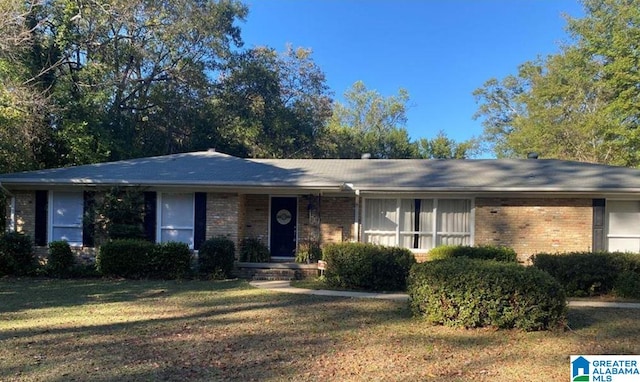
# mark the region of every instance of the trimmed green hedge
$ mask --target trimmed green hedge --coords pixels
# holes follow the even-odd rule
[[[199,273],[216,278],[221,277],[227,278],[231,277],[235,260],[235,245],[233,241],[228,238],[222,236],[209,239],[203,242],[200,247],[198,254],[198,267]]]
[[[473,259],[492,260],[507,262],[517,262],[517,254],[512,248],[500,246],[479,246],[475,247],[456,245],[445,245],[443,246],[435,247],[428,252],[428,260],[435,260],[451,258],[464,257]]]
[[[408,249],[393,247],[387,247],[362,243],[340,243],[326,246],[323,250],[323,258],[327,263],[327,268],[325,273],[326,281],[329,285],[336,287],[385,291],[405,290],[406,286],[406,279],[412,265],[416,263],[415,257]]]
[[[561,283],[569,296],[583,297],[588,296],[595,296],[610,293],[614,293],[622,297],[640,297],[640,290],[634,289],[634,285],[640,283],[640,254],[629,253],[587,252],[572,252],[563,254],[549,254],[543,253],[535,255],[533,259],[533,266],[549,273]]]
[[[96,264],[98,271],[105,276],[131,278],[140,278],[147,277],[150,272],[151,258],[156,244],[147,241],[134,239],[116,239],[108,242],[102,245],[96,258]]]
[[[408,292],[412,311],[415,316],[423,317],[427,322],[449,326],[469,328],[491,326],[501,328],[516,328],[529,331],[557,328],[565,322],[566,302],[564,290],[560,284],[547,273],[532,267],[526,267],[513,263],[462,258],[452,258],[416,264],[412,267],[408,281]]]
[[[138,278],[157,278],[168,279],[183,278],[189,275],[191,267],[191,252],[186,244],[175,242],[156,244],[147,241],[134,239],[118,239],[106,243],[102,245],[96,258],[96,265],[98,270],[102,275],[111,277]]]
[[[13,232],[8,232],[0,236],[0,276],[6,275],[19,276],[27,275],[33,273],[37,267],[36,257],[33,248],[33,243],[30,236],[21,233]]]
[[[156,244],[151,252],[150,265],[148,276],[153,278],[168,279],[178,279],[187,277],[191,271],[191,261],[192,257],[190,249],[186,243],[176,242],[165,242],[167,243]]]
[[[73,273],[73,269],[75,264],[75,257],[67,241],[55,241],[50,243],[49,244],[48,257],[46,267],[46,271],[49,276],[62,278],[71,277]]]

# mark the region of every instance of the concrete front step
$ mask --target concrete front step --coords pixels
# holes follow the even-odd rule
[[[316,277],[318,272],[317,268],[317,264],[278,263],[236,263],[235,271],[236,277],[252,280],[279,281],[288,281],[313,277]]]
[[[296,271],[289,269],[255,269],[251,278],[253,280],[283,281],[290,281],[296,279]]]

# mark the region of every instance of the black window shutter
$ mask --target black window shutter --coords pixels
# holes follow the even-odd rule
[[[144,202],[145,206],[144,219],[144,225],[145,239],[151,242],[156,242],[156,235],[157,213],[157,192],[144,192]]]
[[[205,241],[206,237],[206,193],[199,192],[195,194],[195,198],[194,202],[195,206],[194,219],[194,249],[199,250],[201,244]]]
[[[40,190],[35,192],[35,223],[34,242],[36,246],[46,246],[48,241],[48,195],[48,191],[44,190]]]
[[[95,192],[91,191],[84,191],[83,202],[83,246],[86,247],[94,247],[95,243],[95,208],[94,210],[95,202]]]
[[[605,199],[593,199],[592,205],[593,207],[593,221],[592,244],[592,251],[596,252],[605,250]]]

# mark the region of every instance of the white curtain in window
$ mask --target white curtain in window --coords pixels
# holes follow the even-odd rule
[[[376,244],[387,245],[396,245],[396,233],[397,218],[396,209],[397,203],[396,199],[367,199],[365,207],[365,241]]]
[[[416,211],[414,199],[402,199],[400,205],[400,246],[407,248],[415,248],[414,242],[415,232],[417,231],[415,221]]]
[[[433,206],[434,202],[430,199],[422,199],[420,205],[419,225],[421,233],[419,239],[419,249],[430,249],[434,247],[433,242],[433,233],[434,229],[433,224]]]
[[[161,199],[161,206],[160,213],[161,223],[160,242],[174,241],[186,243],[193,248],[194,202],[194,197],[192,193],[176,193],[174,194],[162,194]]]
[[[607,200],[608,220],[608,250],[612,252],[614,251],[627,252],[640,252],[640,201],[611,201]]]
[[[366,230],[385,231],[395,231],[396,227],[396,199],[368,199],[366,205],[366,211],[365,222],[367,222]]]
[[[51,199],[51,234],[50,241],[57,241],[62,240],[66,241],[73,246],[82,246],[83,217],[84,199],[82,192],[53,192]]]
[[[438,245],[470,245],[470,200],[462,199],[440,199],[437,206],[438,222]]]

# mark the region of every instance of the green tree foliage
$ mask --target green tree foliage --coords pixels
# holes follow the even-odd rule
[[[101,242],[111,239],[142,239],[144,236],[144,193],[139,188],[121,187],[113,187],[106,192],[98,197],[93,211],[89,211],[86,219],[97,222],[97,240]]]
[[[324,74],[312,59],[310,49],[288,47],[284,52],[278,52],[271,48],[259,47],[239,53],[232,58],[224,71],[211,99],[211,109],[213,113],[213,123],[209,125],[202,125],[203,129],[199,131],[198,141],[201,146],[218,147],[234,155],[256,157],[310,157],[327,119],[331,114],[331,97],[326,84]]]
[[[190,148],[194,125],[207,122],[205,102],[211,85],[210,74],[218,71],[231,55],[231,47],[241,45],[240,30],[234,23],[245,18],[247,7],[234,0],[127,1],[123,0],[48,0],[26,3],[9,0],[0,6],[1,25],[11,32],[0,46],[0,120],[3,128],[22,127],[25,132],[12,141],[2,138],[2,145],[24,145],[16,148],[27,154],[15,158],[26,158],[19,162],[12,158],[0,158],[12,170],[27,167],[79,164],[182,151]],[[47,100],[45,112],[39,103],[24,100]],[[39,117],[38,123],[28,120]]]
[[[397,95],[385,97],[374,90],[369,90],[362,81],[357,81],[344,95],[345,103],[336,103],[323,141],[320,147],[323,151],[320,155],[329,158],[360,158],[362,154],[369,153],[375,158],[413,158],[417,156],[416,144],[412,143],[405,126],[407,121],[406,112],[410,94],[404,89],[400,89]]]
[[[562,48],[560,53],[521,64],[516,75],[508,76],[501,80],[491,79],[473,93],[480,104],[476,117],[481,118],[485,127],[485,139],[493,144],[497,157],[524,157],[527,152],[535,151],[546,157],[631,166],[640,166],[640,86],[640,50],[637,45],[640,40],[640,0],[583,0],[586,17],[582,19],[569,19],[567,28],[573,39],[573,43]]]
[[[0,1],[0,28],[2,35],[0,42],[0,172],[25,170],[41,167],[40,154],[50,141],[48,136],[47,117],[52,111],[52,105],[48,97],[49,74],[43,67],[50,68],[56,64],[43,62],[48,55],[42,41],[35,36],[43,23],[36,21],[36,12],[40,5],[40,1],[26,2],[15,0]]]
[[[473,138],[462,142],[457,142],[453,139],[448,137],[445,132],[441,130],[436,136],[435,138],[430,139],[426,138],[422,138],[417,141],[418,151],[419,157],[425,159],[468,159],[474,156],[480,152],[480,145],[477,139]]]

